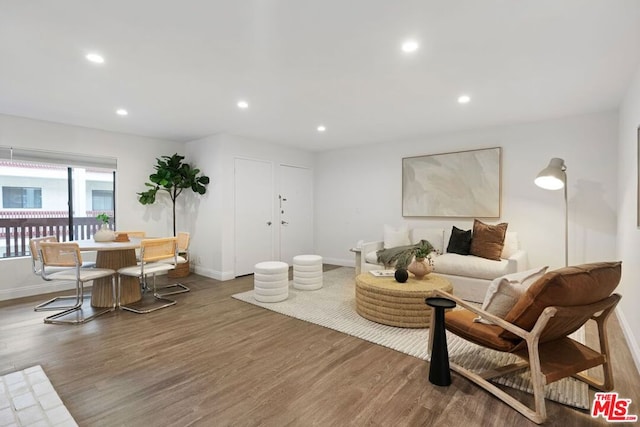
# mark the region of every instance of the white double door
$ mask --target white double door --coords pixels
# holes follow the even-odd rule
[[[253,273],[253,267],[257,262],[279,260],[292,264],[293,256],[313,252],[313,177],[311,169],[279,164],[274,172],[274,163],[267,161],[236,158],[234,167],[235,185],[235,275],[239,276]]]

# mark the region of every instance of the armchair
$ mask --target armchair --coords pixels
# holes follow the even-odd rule
[[[608,391],[613,390],[613,379],[606,328],[607,321],[621,297],[612,293],[618,284],[621,276],[621,262],[603,262],[563,268],[546,274],[530,286],[503,319],[482,310],[476,306],[445,292],[437,290],[433,294],[453,300],[464,309],[451,311],[445,314],[445,326],[447,330],[471,342],[499,351],[512,353],[522,360],[489,372],[477,373],[451,362],[451,369],[493,394],[537,424],[546,421],[544,386],[565,377],[572,376],[599,390]],[[529,369],[534,393],[535,409],[530,408],[488,380],[525,369]],[[599,351],[567,337],[590,320],[596,321],[599,338]],[[602,365],[603,381],[589,376],[583,371]],[[478,315],[494,324],[477,323],[473,321]],[[431,354],[432,338],[427,352]]]

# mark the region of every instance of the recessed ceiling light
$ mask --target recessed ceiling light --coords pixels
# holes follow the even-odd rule
[[[470,101],[470,96],[466,95],[462,95],[458,97],[458,103],[463,104],[469,103]]]
[[[317,131],[320,132],[324,132],[326,131],[326,127],[324,125],[320,125],[317,127]]]
[[[90,53],[85,56],[88,61],[95,63],[100,64],[104,63],[105,60],[104,59],[101,55],[94,53]]]
[[[120,115],[121,116],[126,116],[128,115],[128,111],[125,109],[121,108],[116,110],[116,114]]]
[[[403,42],[402,46],[402,50],[406,53],[411,53],[416,51],[419,47],[419,45],[417,41],[410,39],[412,40],[407,40]]]
[[[237,105],[240,109],[247,109],[249,106],[248,102],[243,100],[242,100],[238,102]]]

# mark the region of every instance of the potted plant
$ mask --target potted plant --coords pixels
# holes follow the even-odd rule
[[[421,280],[427,275],[432,272],[433,268],[432,266],[433,264],[430,254],[430,248],[424,245],[420,245],[414,249],[413,254],[415,258],[409,265],[407,268],[407,270],[414,274],[416,279]]]
[[[145,185],[151,188],[146,191],[138,193],[140,203],[144,205],[153,204],[159,191],[167,193],[172,203],[173,235],[176,236],[176,201],[185,189],[189,189],[198,194],[202,195],[206,193],[206,187],[210,181],[207,176],[200,174],[200,170],[183,161],[185,157],[177,154],[170,156],[163,156],[156,159],[157,163],[153,168],[157,171],[149,176],[149,181]]]
[[[115,240],[115,233],[111,230],[110,230],[108,225],[110,220],[110,216],[104,212],[97,215],[96,218],[98,221],[102,222],[101,228],[95,232],[93,237],[96,242],[102,242],[111,241]]]

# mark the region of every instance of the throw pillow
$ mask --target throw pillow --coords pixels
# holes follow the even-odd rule
[[[402,226],[397,229],[385,224],[384,227],[384,248],[387,249],[402,246],[410,245],[411,243],[409,236],[409,230],[407,226]]]
[[[470,254],[487,259],[499,261],[502,251],[508,223],[502,223],[495,225],[486,224],[476,219],[474,221],[472,240],[471,243]]]
[[[471,230],[462,230],[453,225],[450,239],[447,248],[447,253],[454,253],[462,255],[469,255],[470,251],[472,238],[472,234]]]
[[[487,290],[481,309],[501,318],[504,318],[528,288],[546,273],[548,266],[510,274],[494,279]],[[491,324],[490,321],[478,317],[473,321],[482,323]]]
[[[508,259],[517,252],[519,247],[518,240],[517,232],[506,232],[503,249],[501,255],[501,259]]]

